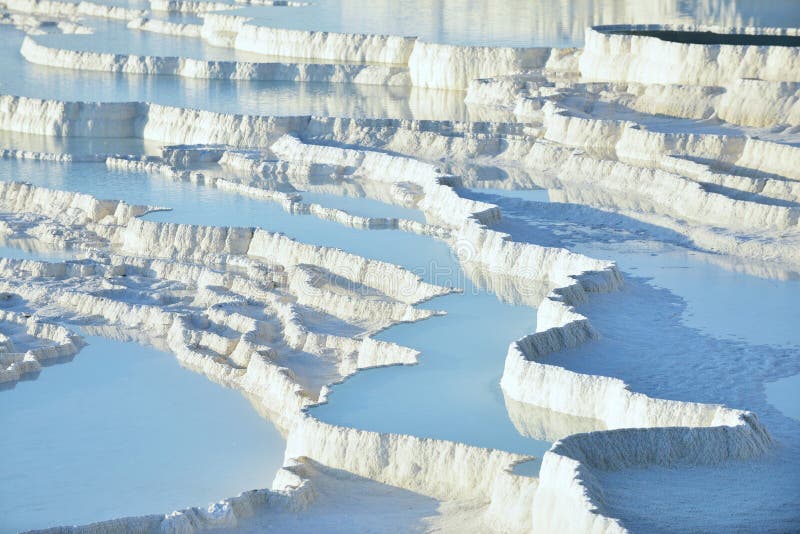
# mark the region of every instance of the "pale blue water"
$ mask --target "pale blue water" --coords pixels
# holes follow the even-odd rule
[[[538,477],[541,465],[541,460],[536,460],[532,461],[528,461],[517,464],[512,468],[512,472],[518,475],[532,477]]]
[[[250,489],[269,487],[283,459],[284,441],[275,428],[258,414],[238,392],[216,385],[201,375],[182,369],[172,355],[133,343],[88,336],[89,344],[72,361],[46,367],[34,381],[21,381],[11,390],[0,390],[0,424],[4,432],[0,444],[0,533],[68,524],[78,524],[124,516],[163,513],[184,507],[208,504]]]
[[[173,210],[148,214],[143,218],[156,221],[223,226],[262,227],[309,243],[340,248],[353,253],[402,265],[427,277],[436,265],[448,260],[449,252],[445,245],[423,236],[392,230],[362,230],[346,227],[332,221],[323,220],[311,215],[291,215],[276,204],[185,182],[178,182],[156,175],[107,170],[104,163],[82,163],[64,164],[7,160],[0,162],[0,180],[26,181],[44,187],[87,193],[102,199],[119,199],[134,204],[168,207]],[[352,204],[358,203],[360,199],[352,198]]]
[[[767,397],[767,401],[787,416],[800,421],[800,374],[788,377],[764,384]]]
[[[327,207],[344,210],[354,215],[379,218],[383,217],[390,218],[399,218],[421,222],[426,222],[424,214],[419,210],[390,204],[366,197],[343,196],[330,193],[325,193],[305,191],[300,191],[303,201],[309,203],[317,203]]]
[[[508,345],[513,340],[535,331],[536,322],[535,309],[501,303],[496,297],[476,288],[468,281],[461,282],[465,294],[453,294],[430,301],[423,307],[446,311],[447,315],[430,319],[420,323],[397,325],[378,335],[379,339],[396,342],[420,350],[420,362],[418,366],[363,371],[334,387],[328,403],[312,409],[310,413],[326,422],[363,429],[464,442],[472,445],[540,456],[550,447],[551,443],[523,437],[514,427],[508,417],[499,384]],[[460,277],[460,271],[454,271],[454,278]]]
[[[603,336],[595,344],[554,356],[554,362],[582,372],[599,373],[623,378],[632,389],[655,397],[720,404],[753,411],[776,443],[767,454],[744,462],[724,462],[720,465],[611,471],[599,474],[611,512],[635,532],[700,531],[707,530],[706,509],[715,509],[715,531],[756,531],[797,532],[800,471],[800,333],[797,328],[797,305],[800,289],[796,273],[783,271],[779,265],[764,264],[689,251],[673,246],[633,241],[614,245],[595,243],[580,247],[581,251],[597,257],[612,257],[619,262],[628,282],[617,295],[597,296],[583,307]]]
[[[39,152],[72,154],[75,159],[102,154],[144,154],[161,155],[161,144],[134,138],[96,138],[58,137],[46,136],[0,130],[0,144],[2,148],[16,149]]]
[[[491,202],[491,196],[498,196],[506,198],[523,199],[521,200],[540,202],[550,202],[550,197],[547,189],[507,189],[485,188],[469,188],[471,198],[479,198],[484,195],[484,200]]]
[[[757,276],[758,270],[748,275],[748,264],[709,254],[705,254],[667,245],[644,248],[652,251],[637,250],[636,244],[627,243],[623,246],[580,246],[575,249],[594,257],[614,259],[623,271],[632,275],[650,278],[653,286],[664,288],[683,299],[687,306],[681,320],[687,325],[718,337],[741,340],[749,343],[800,347],[800,331],[797,327],[797,304],[800,300],[800,278],[795,274],[793,278],[783,280]],[[769,273],[769,266],[765,266],[765,273]]]
[[[328,403],[312,409],[312,414],[326,422],[361,429],[464,442],[472,445],[528,454],[540,457],[552,443],[522,436],[509,419],[499,385],[506,352],[510,342],[534,331],[536,324],[535,310],[529,307],[504,303],[468,279],[445,245],[437,242],[438,255],[427,254],[428,262],[421,271],[426,280],[442,285],[460,288],[463,292],[433,299],[420,307],[445,311],[446,315],[416,323],[395,325],[375,337],[420,350],[420,363],[416,366],[362,371],[334,387]],[[541,462],[533,460],[518,468],[521,474],[536,476]],[[538,199],[546,201],[546,191],[541,190],[534,193]],[[419,262],[419,253],[415,250],[413,255]]]
[[[71,49],[107,53],[140,55],[177,56],[220,61],[236,60],[261,59],[265,56],[233,50],[228,48],[210,46],[200,39],[183,37],[136,30],[128,30],[126,21],[119,21],[108,19],[85,18],[82,23],[91,27],[94,33],[69,35],[55,33],[33,36],[34,40],[43,45]],[[168,18],[164,12],[159,12],[157,18]]]
[[[627,277],[643,277],[647,285],[667,290],[681,300],[674,303],[663,302],[658,306],[663,310],[676,305],[674,332],[658,330],[665,347],[674,347],[687,369],[675,369],[673,378],[658,386],[648,385],[651,379],[640,379],[636,371],[619,370],[628,381],[641,381],[648,393],[675,398],[708,402],[724,402],[731,407],[754,410],[774,435],[788,434],[788,443],[797,444],[797,428],[774,416],[764,404],[761,390],[766,391],[766,401],[785,415],[797,419],[800,403],[800,360],[797,356],[800,349],[800,331],[797,327],[797,303],[800,299],[800,279],[796,273],[783,272],[776,266],[755,264],[667,245],[639,244],[634,242],[619,246],[590,245],[577,247],[583,252],[596,257],[613,257]],[[633,333],[630,340],[615,339],[619,334],[610,334],[611,350],[636,352],[637,343],[645,346],[647,342]],[[654,313],[643,309],[637,319],[646,323]],[[691,384],[705,380],[710,381],[703,389]],[[679,378],[688,371],[692,378]],[[641,284],[641,280],[633,280],[634,287]],[[677,336],[673,341],[667,336]],[[682,348],[684,343],[692,348]]]

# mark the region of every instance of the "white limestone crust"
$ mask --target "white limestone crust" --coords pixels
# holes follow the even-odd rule
[[[580,69],[583,76],[590,79],[654,83],[708,85],[716,86],[725,85],[737,79],[752,78],[764,80],[796,82],[800,81],[800,51],[798,47],[779,46],[712,45],[670,42],[654,37],[609,32],[617,31],[640,30],[650,31],[655,30],[700,32],[705,31],[730,34],[797,36],[797,29],[761,28],[729,28],[649,25],[620,26],[602,26],[586,29],[585,47],[580,59]]]
[[[39,44],[32,37],[25,37],[20,52],[26,60],[36,64],[70,69],[145,75],[166,75],[187,78],[259,81],[278,81],[344,83],[379,85],[410,85],[406,68],[377,65],[300,63],[263,63],[224,61],[211,61],[180,57],[126,55],[54,48]],[[191,33],[187,27],[178,31],[183,35]]]
[[[3,5],[10,10],[35,15],[44,15],[58,17],[88,16],[93,17],[123,20],[128,20],[144,17],[147,11],[107,5],[87,1],[73,2],[58,0],[3,0]]]

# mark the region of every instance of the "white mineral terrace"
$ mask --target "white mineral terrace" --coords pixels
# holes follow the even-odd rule
[[[125,1],[0,0],[0,427],[0,532],[35,531],[55,533],[221,532],[800,532],[800,332],[800,28],[800,9],[790,2],[751,6],[729,1],[635,3],[614,0],[509,2],[319,0]]]

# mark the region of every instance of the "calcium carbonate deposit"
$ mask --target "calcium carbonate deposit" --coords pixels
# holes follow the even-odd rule
[[[0,478],[0,532],[97,533],[202,532],[795,532],[800,531],[800,331],[800,8],[792,2],[566,0],[510,1],[222,0],[0,0]]]

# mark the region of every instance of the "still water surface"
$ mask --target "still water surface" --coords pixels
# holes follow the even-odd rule
[[[0,533],[68,524],[80,524],[123,516],[157,513],[209,503],[251,489],[269,487],[283,459],[284,441],[275,428],[258,414],[241,394],[213,383],[201,375],[182,369],[173,356],[139,344],[89,336],[88,343],[72,361],[46,367],[35,380],[18,382],[12,389],[0,390],[0,426],[4,429],[0,450]]]

